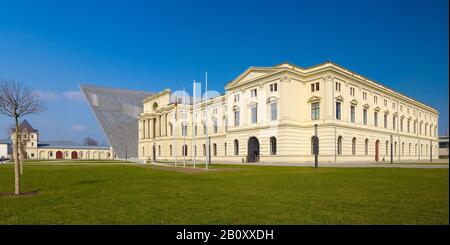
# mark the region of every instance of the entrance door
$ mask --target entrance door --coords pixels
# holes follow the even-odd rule
[[[62,159],[63,157],[63,153],[61,151],[57,151],[56,154],[56,159]]]
[[[248,159],[248,162],[255,162],[259,161],[260,150],[259,147],[259,142],[257,138],[255,137],[251,137],[248,142],[248,148],[247,146],[248,151],[247,155]]]
[[[375,161],[379,162],[377,161],[379,161],[379,143],[380,143],[378,139],[375,144]]]
[[[71,158],[73,159],[77,159],[78,157],[78,155],[76,151],[73,151],[71,154]]]

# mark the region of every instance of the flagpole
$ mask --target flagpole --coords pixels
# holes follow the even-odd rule
[[[206,109],[205,107],[206,120],[205,125],[206,123],[206,133],[205,131],[206,137],[206,164],[205,169],[208,170],[209,160],[209,154],[210,154],[209,150],[209,146],[208,129],[208,85],[207,72],[205,72],[205,83],[206,97],[205,102],[206,100]]]
[[[196,122],[195,118],[196,100],[196,82],[194,79],[193,88],[193,123],[192,133],[193,135],[193,144],[195,148],[191,148],[191,149],[195,149],[194,151],[193,158],[193,164],[194,168],[196,167],[196,141],[195,128]]]
[[[174,148],[175,158],[175,167],[177,167],[177,138],[176,140],[177,132],[177,126],[176,128],[178,120],[177,113],[177,107],[178,99],[176,96],[175,109],[175,120],[174,131],[175,131],[173,135],[174,135],[174,146],[175,150]]]
[[[186,146],[186,141],[187,127],[186,125],[183,125],[182,126],[182,133],[186,127],[186,131],[183,134],[183,145],[182,149],[183,153],[183,166],[185,169],[186,165],[186,155],[187,151]],[[183,86],[183,112],[185,108],[185,89]]]

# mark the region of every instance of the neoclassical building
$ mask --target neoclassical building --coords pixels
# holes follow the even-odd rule
[[[319,161],[334,163],[357,161],[390,161],[392,151],[393,161],[412,160],[438,159],[438,111],[431,107],[338,65],[331,62],[326,62],[306,69],[286,62],[272,67],[251,67],[226,85],[224,94],[211,98],[200,100],[191,97],[187,100],[175,95],[168,89],[144,99],[143,110],[139,117],[139,135],[138,152],[139,158],[152,161],[191,161],[194,157],[198,162],[205,161],[209,150],[211,162],[233,163],[252,162],[289,162],[294,163],[314,161],[313,148],[313,137],[318,137]],[[209,139],[209,149],[207,149],[207,134]]]
[[[78,145],[76,143],[64,141],[48,142],[39,142],[39,132],[31,126],[27,120],[25,120],[19,125],[19,129],[21,140],[24,145],[25,155],[25,159],[69,159],[92,160],[96,159],[101,160],[113,159],[111,147]],[[11,136],[11,145],[14,141],[15,137],[14,131]]]

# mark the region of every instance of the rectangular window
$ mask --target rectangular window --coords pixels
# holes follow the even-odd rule
[[[384,116],[384,128],[387,128],[387,122],[388,118],[387,120],[388,115],[386,113]]]
[[[387,99],[384,99],[384,106],[387,106]]]
[[[319,84],[318,82],[316,83],[312,83],[311,86],[311,92],[319,91],[319,87],[320,89]]]
[[[311,92],[315,92],[315,86],[312,82],[311,87]]]
[[[336,102],[336,118],[337,120],[341,120],[341,102]]]
[[[336,92],[337,91],[339,91],[340,93],[341,89],[341,83],[340,82],[336,82],[335,85]]]
[[[350,94],[351,96],[355,96],[355,88],[354,87],[350,87]]]
[[[363,124],[366,125],[367,125],[367,109],[363,109]]]
[[[400,131],[403,131],[403,118],[401,118],[400,123]]]
[[[240,122],[240,115],[239,110],[235,110],[237,111],[234,111],[234,118],[235,126],[239,126]]]
[[[350,111],[351,109],[350,113],[351,117],[351,122],[354,123],[355,123],[355,106],[351,106]]]
[[[316,91],[320,91],[319,90],[320,86],[319,88],[319,83],[316,83]]]
[[[251,92],[251,96],[252,98],[257,97],[257,89],[252,89]]]
[[[182,127],[182,136],[187,136],[187,127],[188,126],[184,125]]]
[[[197,135],[198,131],[197,133],[198,129],[198,127],[196,124],[194,127],[194,133],[196,137]]]
[[[367,92],[363,92],[363,100],[367,100]]]
[[[239,94],[235,94],[234,97],[234,102],[239,102],[239,101],[240,97],[239,99]]]
[[[270,105],[271,115],[271,119],[272,121],[277,120],[277,103],[271,103]]]
[[[378,97],[376,96],[374,96],[374,103],[377,104],[377,101]]]
[[[407,132],[410,133],[410,120],[408,120],[407,123]]]
[[[320,116],[320,106],[319,102],[314,102],[316,103],[311,103],[311,120],[319,120]]]
[[[251,108],[251,123],[253,124],[257,123],[257,107],[255,106]]]
[[[378,127],[378,112],[374,112],[374,126],[377,127]]]
[[[273,83],[275,84],[270,84],[269,88],[270,86],[270,92],[277,92],[277,83]]]
[[[396,128],[396,116],[393,116],[393,127],[392,125],[394,131]]]

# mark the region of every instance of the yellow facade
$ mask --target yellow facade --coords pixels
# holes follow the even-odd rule
[[[390,143],[395,161],[410,160],[424,160],[438,157],[438,110],[410,98],[331,62],[327,62],[308,68],[302,68],[291,64],[285,63],[272,67],[251,67],[225,86],[225,94],[201,102],[191,103],[174,103],[171,99],[171,90],[165,90],[144,100],[143,111],[139,119],[139,158],[144,160],[169,161],[191,161],[195,158],[199,162],[206,160],[206,136],[204,127],[206,126],[210,142],[211,161],[225,163],[259,162],[272,163],[301,163],[314,161],[312,150],[312,138],[317,130],[319,141],[319,161],[332,163],[347,162],[355,162],[390,161]],[[183,145],[187,145],[186,156],[183,156]],[[183,135],[183,124],[187,135]]]

